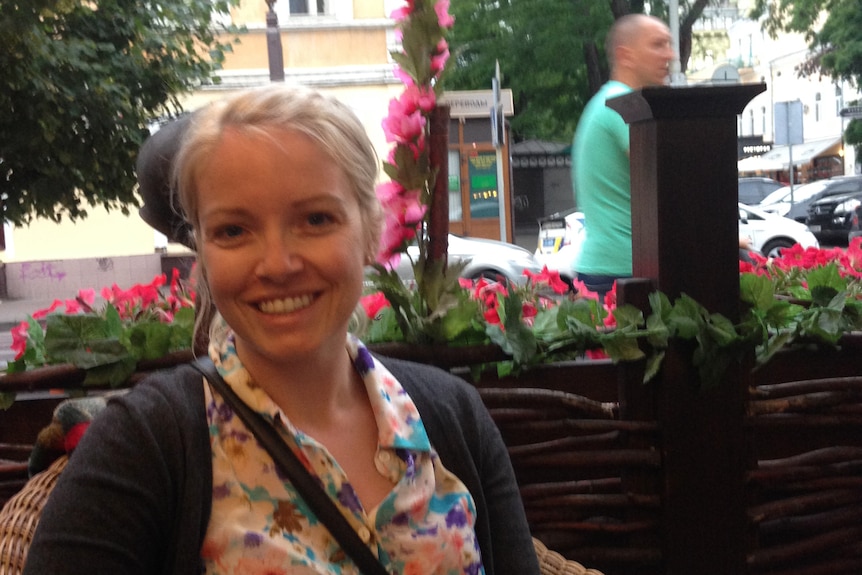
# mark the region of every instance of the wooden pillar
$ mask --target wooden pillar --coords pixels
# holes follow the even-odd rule
[[[629,123],[631,148],[633,277],[648,279],[673,300],[685,292],[712,312],[718,312],[736,322],[739,312],[737,172],[737,118],[751,98],[765,89],[763,84],[675,88],[648,88],[607,102]],[[743,426],[746,381],[741,367],[731,367],[717,389],[702,390],[690,361],[691,349],[670,348],[660,374],[653,383],[662,445],[663,556],[667,575],[735,575],[745,572],[745,556],[751,543],[745,513],[744,473],[749,463],[748,441]]]

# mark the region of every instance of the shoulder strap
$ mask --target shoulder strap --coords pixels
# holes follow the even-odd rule
[[[229,404],[261,444],[268,452],[315,514],[336,539],[344,550],[353,560],[363,575],[388,575],[386,570],[353,528],[329,496],[322,488],[317,478],[311,475],[296,455],[287,445],[275,429],[243,402],[221,377],[211,360],[207,357],[202,357],[193,362],[193,367],[203,374],[209,382]]]

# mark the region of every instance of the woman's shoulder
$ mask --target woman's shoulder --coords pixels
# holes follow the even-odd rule
[[[433,414],[439,417],[452,418],[464,418],[468,414],[483,410],[484,406],[476,388],[465,380],[435,366],[405,360],[376,356],[377,360],[391,373],[414,402],[424,418]]]
[[[183,364],[178,366],[150,373],[126,393],[113,398],[109,403],[121,406],[128,412],[136,413],[153,421],[162,421],[167,418],[184,422],[195,421],[203,412],[203,394],[202,375],[189,364]]]
[[[375,356],[376,360],[382,364],[405,388],[409,394],[416,385],[423,391],[434,393],[468,394],[475,393],[475,388],[463,379],[454,375],[447,371],[432,365],[400,359],[396,359],[383,356]]]

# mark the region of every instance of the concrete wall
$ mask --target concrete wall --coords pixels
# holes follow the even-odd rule
[[[11,262],[5,264],[6,297],[10,299],[73,299],[81,289],[94,288],[98,292],[104,287],[109,287],[116,283],[121,289],[127,289],[136,284],[149,284],[157,274],[162,273],[162,254],[154,253],[146,255],[119,257],[102,257],[92,258]]]

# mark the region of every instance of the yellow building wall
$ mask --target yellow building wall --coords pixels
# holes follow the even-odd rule
[[[7,234],[7,248],[3,258],[3,262],[29,261],[49,259],[61,259],[91,257],[110,257],[137,254],[153,253],[155,249],[155,232],[137,214],[137,210],[133,208],[130,216],[125,216],[119,211],[106,212],[103,207],[88,208],[89,215],[86,219],[73,223],[67,222],[57,224],[49,220],[38,219],[28,226],[12,228],[11,234]]]
[[[101,207],[88,209],[90,214],[87,219],[74,224],[38,220],[26,227],[7,228],[7,250],[0,253],[0,261],[7,263],[78,258],[93,258],[151,254],[162,244],[152,229],[140,219],[134,207],[128,217],[117,211],[107,212]],[[337,21],[330,17],[297,19],[297,22],[283,23],[282,36],[285,66],[288,70],[306,68],[317,70],[353,66],[384,66],[390,64],[387,48],[387,31],[392,29],[391,22],[385,20],[383,0],[353,0],[353,20]],[[387,113],[389,100],[401,93],[401,84],[382,83],[373,85],[348,85],[319,88],[342,100],[354,109],[365,125],[381,159],[386,158],[389,148],[382,133],[381,122]],[[248,32],[240,36],[240,41],[226,57],[224,71],[269,70],[265,31],[266,2],[262,0],[247,0],[231,14],[235,24],[247,26]],[[192,111],[212,100],[228,96],[233,90],[223,86],[206,88],[181,98],[184,109]],[[186,251],[182,246],[168,245],[168,251]]]
[[[386,44],[386,31],[382,28],[353,28],[345,29],[315,30],[311,29],[282,32],[283,61],[286,68],[318,68],[357,65],[369,65],[386,63],[388,55]],[[268,68],[266,30],[254,30],[242,36],[241,44],[234,46],[234,53],[230,54],[224,64],[224,70],[237,70],[251,68]]]

